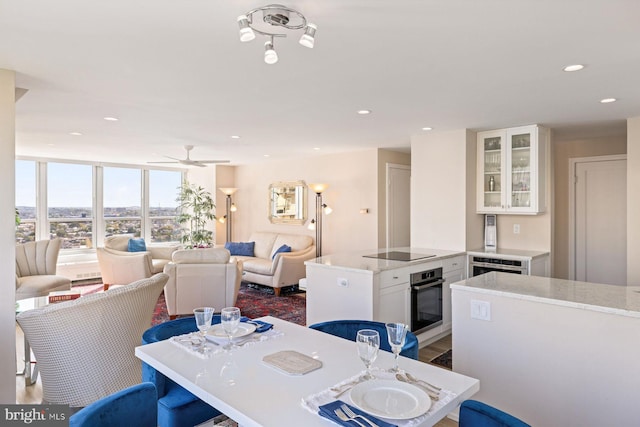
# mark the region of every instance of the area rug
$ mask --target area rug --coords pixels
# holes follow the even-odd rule
[[[430,363],[452,370],[452,351],[451,349],[434,358],[430,361]]]
[[[242,282],[236,304],[240,309],[243,315],[251,318],[255,318],[269,315],[304,326],[306,325],[306,302],[305,293],[300,291],[295,287],[284,288],[279,297],[275,296],[272,288]],[[156,304],[152,321],[152,326],[169,320],[164,294],[162,292]],[[92,285],[73,286],[84,295],[99,292],[103,289],[102,284],[90,284]],[[223,307],[216,307],[217,312]]]

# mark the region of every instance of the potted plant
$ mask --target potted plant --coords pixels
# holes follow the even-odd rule
[[[179,203],[177,221],[183,226],[181,242],[189,249],[212,247],[212,242],[213,232],[204,228],[209,221],[215,221],[216,217],[214,211],[216,207],[211,194],[202,187],[184,181],[179,190],[179,194],[176,200]]]

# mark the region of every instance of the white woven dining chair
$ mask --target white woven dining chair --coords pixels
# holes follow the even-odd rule
[[[42,382],[43,402],[51,404],[67,404],[73,407],[82,407],[124,388],[141,382],[141,361],[134,356],[135,347],[140,345],[143,332],[150,327],[155,306],[159,296],[168,279],[166,274],[160,273],[149,278],[137,281],[129,285],[82,297],[72,301],[58,303],[20,313],[16,318],[30,344],[37,362]]]

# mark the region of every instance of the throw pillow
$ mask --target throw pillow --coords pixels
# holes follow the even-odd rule
[[[128,252],[142,252],[146,251],[146,246],[145,242],[143,238],[139,238],[137,239],[130,239],[128,242]]]
[[[254,250],[255,242],[226,242],[225,245],[225,249],[229,250],[230,255],[243,256],[249,256],[254,257]]]
[[[285,244],[282,245],[282,246],[277,249],[274,253],[272,257],[272,261],[275,258],[278,253],[282,253],[291,252],[292,248],[289,246]]]

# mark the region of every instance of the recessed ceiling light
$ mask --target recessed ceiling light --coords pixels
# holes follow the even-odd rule
[[[265,154],[262,156],[266,157],[270,157],[270,155],[269,154]]]
[[[423,127],[422,130],[425,131],[429,131],[433,129],[430,127]]]
[[[358,109],[357,114],[362,115],[367,115],[371,113],[371,110],[362,109],[364,110],[359,110]]]
[[[46,144],[49,146],[55,146],[55,144],[51,143]]]
[[[615,98],[606,98],[599,101],[602,103],[612,103],[617,101],[617,99]]]
[[[312,149],[317,151],[321,149],[318,147],[315,147]]]
[[[231,138],[234,139],[240,139],[240,136],[238,135],[232,135]]]
[[[83,134],[79,132],[70,132],[70,135],[76,136],[80,136]]]
[[[112,117],[104,117],[104,120],[109,121],[118,121],[118,118]]]
[[[584,65],[580,64],[574,64],[572,65],[564,66],[563,71],[567,72],[571,72],[578,71],[584,69]]]

